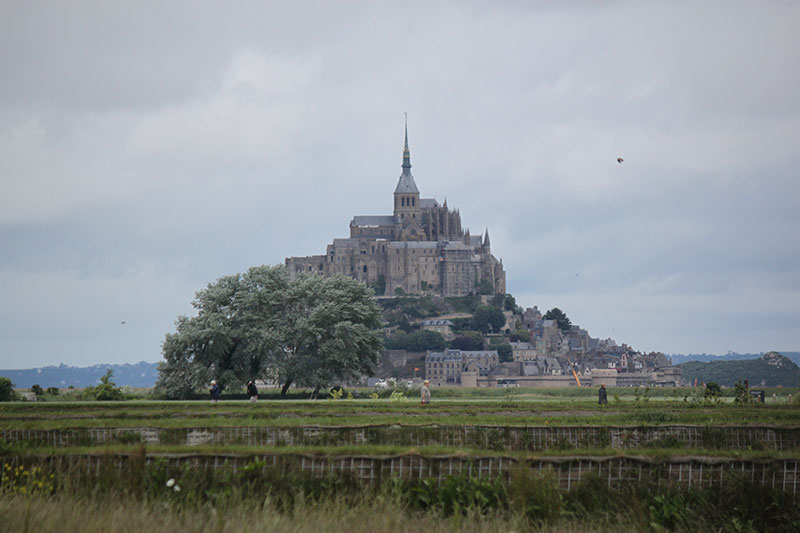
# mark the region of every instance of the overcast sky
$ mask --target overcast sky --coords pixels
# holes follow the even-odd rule
[[[346,237],[352,215],[392,214],[392,194],[401,170],[404,112],[408,112],[413,171],[421,194],[460,209],[463,224],[475,234],[489,228],[493,253],[505,263],[508,289],[523,307],[560,308],[594,336],[666,353],[800,350],[800,2],[791,0],[698,2],[584,1],[321,2],[1,1],[0,9],[0,369],[59,364],[79,365],[159,360],[162,341],[178,315],[191,313],[194,293],[216,279],[257,265],[282,263],[286,256],[321,254],[334,237]]]

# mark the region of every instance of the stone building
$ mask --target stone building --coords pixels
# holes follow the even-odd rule
[[[429,293],[445,296],[461,296],[479,292],[480,288],[490,287],[494,294],[505,294],[505,274],[502,263],[491,254],[488,228],[483,236],[471,236],[469,230],[462,228],[460,212],[449,208],[446,199],[442,205],[434,198],[422,198],[412,175],[406,125],[402,171],[393,195],[393,215],[354,216],[350,223],[350,238],[336,238],[327,247],[325,255],[287,258],[285,262],[291,278],[302,272],[329,276],[341,274],[357,279],[376,288],[376,292],[388,295]]]
[[[425,361],[425,376],[435,386],[459,385],[464,386],[477,386],[475,381],[478,377],[487,375],[491,370],[499,365],[499,357],[496,350],[486,351],[467,351],[447,349],[443,352],[431,352],[427,354]],[[467,382],[463,380],[464,374],[470,374],[472,379]]]

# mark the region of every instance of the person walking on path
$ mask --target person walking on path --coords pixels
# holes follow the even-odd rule
[[[249,397],[249,402],[254,403],[258,400],[258,391],[254,381],[250,380],[247,385],[247,393]]]
[[[606,405],[608,402],[607,397],[607,393],[606,389],[605,384],[601,384],[598,395],[599,400],[599,405]]]
[[[211,383],[210,396],[211,394],[211,403],[212,405],[217,403],[220,397],[220,388],[215,380],[212,380]]]
[[[425,405],[430,403],[431,394],[429,388],[430,380],[425,380],[421,389],[421,404]]]

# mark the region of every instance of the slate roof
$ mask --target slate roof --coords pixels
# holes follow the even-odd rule
[[[439,207],[438,201],[433,198],[421,198],[420,201],[420,207],[422,208],[426,208]]]
[[[404,168],[402,173],[400,177],[396,188],[394,192],[397,193],[414,193],[419,194],[419,191],[415,183],[413,175],[411,173],[410,169]]]
[[[436,325],[451,326],[455,325],[450,320],[442,319],[426,319],[421,322],[421,326],[431,326]]]
[[[395,217],[392,215],[367,215],[363,216],[354,216],[350,224],[352,226],[393,226],[395,223]]]

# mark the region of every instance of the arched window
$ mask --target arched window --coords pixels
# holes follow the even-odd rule
[[[412,197],[411,199],[412,201],[412,206],[415,206],[415,198]]]
[[[367,265],[364,265],[363,268],[363,272],[366,273],[368,272],[368,268]]]

